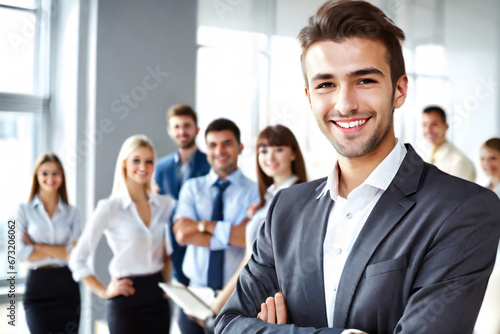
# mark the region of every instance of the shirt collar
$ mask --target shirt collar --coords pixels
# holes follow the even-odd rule
[[[31,208],[34,208],[40,205],[43,207],[44,207],[43,203],[38,196],[36,194],[33,200],[30,205]],[[58,211],[65,212],[66,210],[66,204],[63,202],[61,197],[59,195],[58,206]]]
[[[39,198],[36,194],[30,205],[31,208],[34,208],[38,206],[39,205],[43,205],[43,204]]]
[[[366,184],[380,189],[385,191],[393,180],[407,152],[407,150],[403,143],[396,138],[397,142],[394,148],[372,172],[362,184],[362,185]],[[339,170],[337,158],[335,158],[335,163],[333,173],[328,176],[326,184],[319,196],[316,198],[318,199],[326,195],[327,192],[330,191],[330,195],[333,200],[338,200],[338,188],[339,182],[338,178]]]
[[[123,190],[119,196],[122,204],[123,208],[127,208],[133,203],[130,196],[129,192],[125,189],[126,190]],[[156,205],[158,204],[158,199],[156,195],[148,193],[149,200],[147,201],[151,204]]]
[[[187,162],[188,162],[188,165],[191,166],[194,164],[195,157],[197,153],[198,149],[196,149],[190,156]],[[174,162],[177,164],[179,164],[180,160],[179,150],[176,150],[174,156]]]
[[[241,186],[243,183],[244,176],[242,172],[238,167],[234,172],[227,176],[226,180],[228,180],[233,184]],[[215,183],[219,178],[219,177],[216,172],[212,168],[207,176],[208,176],[208,180],[211,185],[215,184]]]
[[[268,188],[266,192],[267,193],[271,194],[272,196],[276,195],[277,192],[281,190],[289,187],[295,183],[299,180],[299,177],[297,175],[293,174],[292,176],[287,179],[277,188],[275,188],[275,184],[273,184],[270,186]]]

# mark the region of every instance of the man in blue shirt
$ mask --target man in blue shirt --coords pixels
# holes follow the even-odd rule
[[[208,175],[188,180],[183,187],[179,197],[173,230],[178,243],[188,245],[183,265],[183,271],[190,280],[190,286],[199,287],[210,287],[215,290],[221,289],[229,280],[244,256],[246,216],[246,209],[252,203],[257,202],[259,198],[257,185],[252,181],[243,175],[237,164],[239,155],[243,149],[240,139],[240,132],[237,126],[231,121],[227,119],[217,119],[208,125],[205,134],[208,161],[212,168]],[[183,333],[204,333],[202,327],[195,322],[179,324]]]
[[[200,130],[197,124],[197,114],[190,106],[179,104],[171,107],[167,112],[167,131],[169,135],[178,147],[177,151],[159,162],[156,168],[156,181],[159,186],[161,194],[166,194],[171,196],[177,200],[181,186],[187,179],[200,176],[205,175],[209,172],[210,166],[207,161],[206,155],[198,149],[195,143],[196,137]],[[178,245],[172,232],[171,235],[171,240],[173,247],[173,252],[171,256],[174,269],[174,275],[179,282],[188,285],[189,281],[182,271],[182,264],[186,248]]]

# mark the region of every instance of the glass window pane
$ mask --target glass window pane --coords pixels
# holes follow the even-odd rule
[[[30,9],[34,9],[36,6],[35,0],[0,0],[0,4],[5,5]]]
[[[31,185],[32,169],[35,158],[36,160],[38,136],[40,124],[40,119],[39,115],[25,113],[3,112],[0,115],[0,153],[2,157],[2,164],[0,164],[0,175],[4,175],[0,179],[0,189],[5,190],[0,192],[0,203],[2,203],[2,209],[0,213],[0,218],[8,218],[12,213],[18,203],[27,201]]]
[[[0,51],[0,74],[0,92],[11,93],[30,94],[34,94],[34,65],[36,34],[36,16],[32,13],[0,8]]]
[[[32,170],[37,153],[38,131],[40,127],[40,119],[39,115],[3,112],[0,115],[0,154],[2,157],[2,162],[0,165],[0,189],[3,189],[0,193],[0,221],[5,222],[10,218],[14,218],[15,210],[18,204],[22,202],[27,202],[31,186]],[[5,253],[7,249],[6,238],[0,238],[0,254],[4,255],[0,257],[0,279],[8,272],[7,267],[7,257]],[[23,276],[26,272],[25,263],[18,263],[17,269],[19,276]],[[0,235],[7,235],[7,224],[3,222],[0,226]]]

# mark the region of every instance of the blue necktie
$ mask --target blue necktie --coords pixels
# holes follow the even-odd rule
[[[224,250],[210,251],[210,254],[208,272],[207,286],[215,290],[221,289],[223,280],[223,272]],[[211,220],[216,222],[223,220],[223,193],[225,189],[229,186],[230,182],[226,180],[226,181],[217,180],[215,186],[218,188],[218,192],[214,200],[213,204],[213,208]]]

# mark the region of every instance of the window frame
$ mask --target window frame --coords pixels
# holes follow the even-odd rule
[[[33,154],[30,158],[33,165],[37,155],[48,147],[49,120],[50,106],[50,75],[51,31],[52,17],[51,12],[54,1],[50,0],[35,0],[35,8],[18,7],[13,5],[0,4],[0,10],[5,9],[33,13],[35,16],[34,53],[33,58],[34,63],[33,70],[33,94],[22,94],[6,92],[0,92],[0,114],[5,114],[32,115],[40,119],[33,137]],[[9,283],[6,279],[8,276],[2,267],[0,274],[0,303],[8,302],[11,298],[7,296]],[[22,295],[23,287],[26,277],[20,275],[17,266],[16,285],[16,296],[16,300]],[[0,251],[0,256],[6,256],[7,249]],[[16,266],[19,261],[16,258]]]

